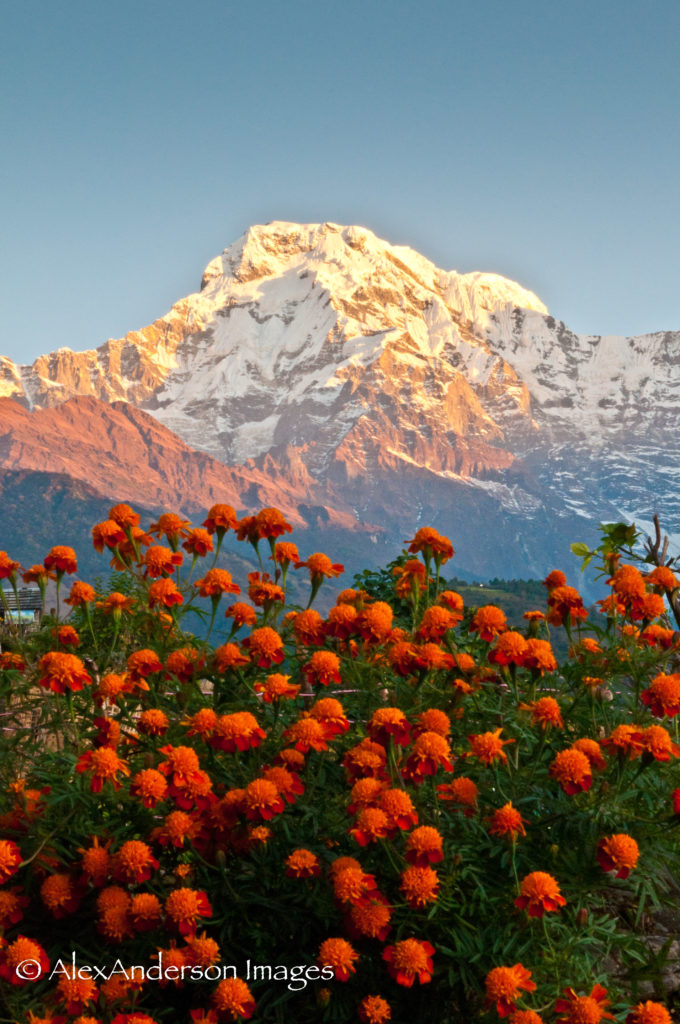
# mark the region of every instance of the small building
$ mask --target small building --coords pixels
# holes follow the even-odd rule
[[[33,587],[19,588],[16,596],[13,590],[2,589],[2,601],[0,605],[0,626],[8,621],[18,624],[28,629],[37,628],[43,609],[43,603],[40,589]]]

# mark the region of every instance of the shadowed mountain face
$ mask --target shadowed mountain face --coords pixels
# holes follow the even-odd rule
[[[551,317],[535,295],[496,275],[447,273],[406,247],[391,246],[363,228],[279,223],[253,228],[205,268],[201,291],[182,300],[155,324],[83,354],[61,349],[24,368],[0,359],[0,393],[15,401],[0,408],[0,464],[6,468],[56,471],[87,482],[100,493],[150,506],[199,507],[222,499],[243,510],[276,503],[300,526],[338,531],[371,560],[392,556],[419,525],[430,524],[449,534],[458,550],[455,569],[481,575],[539,575],[557,563],[569,567],[568,542],[593,539],[597,521],[631,518],[644,526],[658,510],[669,533],[680,533],[675,488],[680,462],[673,412],[680,397],[680,333],[664,333],[634,338],[577,336]]]

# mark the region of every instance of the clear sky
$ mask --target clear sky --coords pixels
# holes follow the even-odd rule
[[[680,328],[678,245],[680,137],[680,4],[675,0],[572,0],[560,4],[537,0],[291,0],[275,3],[264,0],[67,0],[24,0],[4,5],[0,39],[1,353],[23,362],[61,346],[88,349],[150,322],[199,285],[204,266],[250,225],[277,219],[363,224],[391,242],[413,246],[444,269],[493,271],[509,276],[537,293],[554,315],[579,332],[630,334]]]

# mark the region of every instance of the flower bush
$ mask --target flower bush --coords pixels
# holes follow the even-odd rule
[[[441,576],[454,547],[433,528],[420,528],[380,594],[348,587],[324,615],[311,606],[343,569],[319,551],[301,559],[283,514],[272,508],[240,520],[228,505],[214,505],[201,527],[168,512],[145,530],[131,508],[118,504],[92,532],[92,542],[116,570],[112,589],[75,580],[77,557],[60,545],[22,575],[42,588],[56,580],[58,609],[29,634],[5,619],[0,657],[2,723],[0,759],[0,965],[10,1020],[30,1024],[145,1024],[234,1021],[467,1021],[665,1024],[671,1020],[664,993],[640,984],[658,979],[659,959],[645,942],[645,930],[663,905],[678,909],[680,638],[670,618],[678,582],[670,566],[635,565],[629,532],[609,528],[599,552],[610,593],[591,613],[558,569],[545,578],[545,606],[527,610],[521,632],[494,605],[469,610]],[[260,569],[241,582],[216,564],[228,530],[256,551]],[[308,578],[309,607],[292,607],[285,596],[292,571]],[[22,567],[0,551],[0,576],[16,590]],[[558,666],[551,643],[557,630],[567,632],[570,655]]]

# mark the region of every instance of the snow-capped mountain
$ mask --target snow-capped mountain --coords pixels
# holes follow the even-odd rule
[[[569,540],[585,539],[586,523],[625,517],[648,522],[657,510],[668,531],[680,532],[675,496],[680,463],[674,420],[680,394],[680,332],[661,333],[634,338],[578,336],[554,319],[534,294],[496,274],[444,272],[410,248],[390,245],[364,228],[277,222],[252,228],[205,268],[200,292],[181,300],[155,324],[84,353],[61,349],[22,367],[0,359],[0,394],[39,410],[85,394],[108,403],[121,400],[142,408],[191,446],[229,465],[241,465],[296,489],[301,502],[322,494],[326,505],[350,507],[359,520],[381,524],[396,536],[428,519],[465,541],[467,568],[484,573],[490,566],[489,542],[515,542],[500,570],[519,576],[540,571],[561,555]]]

